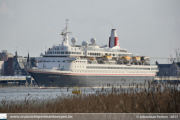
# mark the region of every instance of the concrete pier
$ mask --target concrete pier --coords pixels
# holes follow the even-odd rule
[[[0,76],[0,85],[36,85],[36,84],[33,78],[28,76]]]
[[[154,81],[158,83],[175,83],[180,84],[180,77],[174,76],[168,76],[170,77],[166,76],[162,76],[160,77],[155,77]]]

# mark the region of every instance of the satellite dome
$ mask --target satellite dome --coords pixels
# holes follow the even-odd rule
[[[73,37],[71,40],[71,41],[73,44],[74,45],[77,41],[77,39]]]
[[[83,41],[82,44],[82,46],[88,46],[88,42],[87,41]]]
[[[91,38],[91,44],[95,44],[96,40],[96,38]]]

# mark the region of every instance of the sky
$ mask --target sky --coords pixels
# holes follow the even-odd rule
[[[69,41],[71,45],[71,37],[77,37],[77,44],[82,44],[82,41],[87,41],[90,43],[90,38],[96,38],[96,44],[101,45],[108,45],[109,37],[112,29],[116,29],[119,38],[120,46],[135,54],[149,56],[154,64],[156,60],[161,63],[168,63],[168,59],[156,59],[159,58],[165,58],[176,57],[174,49],[180,49],[180,0],[0,0],[0,52],[5,49],[10,53],[15,54],[16,48],[19,56],[27,56],[29,50],[30,57],[39,57],[40,53],[51,47],[55,44],[62,44],[62,36],[59,35],[64,27],[65,29],[65,20],[66,18],[70,19],[69,24],[69,29],[72,33],[69,37]]]

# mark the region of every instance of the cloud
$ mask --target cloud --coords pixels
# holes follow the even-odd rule
[[[13,11],[6,6],[6,2],[3,2],[3,3],[0,8],[0,12],[4,14],[6,14],[10,17],[8,18],[12,18],[13,14],[14,14]]]

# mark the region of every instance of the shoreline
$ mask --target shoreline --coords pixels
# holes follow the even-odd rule
[[[71,91],[63,90],[62,91],[56,90],[57,93],[63,93],[53,97],[51,93],[50,96],[43,96],[49,99],[42,99],[42,101],[37,97],[30,101],[26,95],[25,99],[21,102],[17,103],[13,100],[7,102],[6,100],[1,102],[0,109],[0,113],[23,113],[21,112],[30,113],[168,113],[172,112],[175,113],[179,113],[180,109],[180,98],[179,94],[180,94],[179,86],[175,85],[169,86],[168,84],[156,85],[148,85],[148,89],[144,87],[140,88],[138,86],[135,88],[127,88],[129,89],[111,87],[111,89],[101,88],[103,89],[91,89],[95,94],[72,94],[66,95],[62,92],[67,92],[71,93]],[[51,92],[55,92],[53,89]]]

